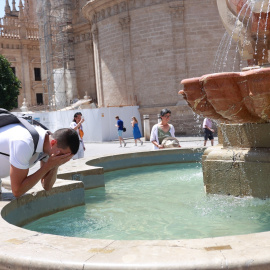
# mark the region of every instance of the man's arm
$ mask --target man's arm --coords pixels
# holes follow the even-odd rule
[[[46,191],[50,190],[53,186],[57,178],[57,175],[58,167],[56,167],[52,169],[42,177],[41,182],[43,187]],[[40,164],[41,162],[41,167],[44,166],[45,162],[41,161]]]
[[[214,129],[212,129],[206,125],[205,124],[205,128],[213,132],[214,132]]]
[[[27,176],[30,169],[19,169],[11,165],[10,168],[10,176],[12,192],[16,198],[22,195],[32,188],[33,186],[37,184],[39,180],[46,177],[47,180],[49,177],[56,177],[57,170],[59,166],[65,163],[71,159],[73,155],[69,153],[62,155],[51,155],[47,162],[38,170],[34,174]],[[44,185],[46,181],[46,188],[52,186],[55,181],[43,180]]]

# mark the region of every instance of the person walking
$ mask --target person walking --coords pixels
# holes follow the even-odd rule
[[[142,136],[141,135],[140,128],[139,130],[138,122],[135,116],[133,116],[132,119],[131,124],[133,128],[133,135],[135,142],[135,146],[137,146],[137,140],[140,141],[141,145],[143,145],[143,141],[141,139]]]
[[[205,147],[208,139],[211,141],[211,146],[215,145],[214,144],[214,136],[213,138],[214,129],[212,129],[212,123],[211,119],[207,118],[205,118],[203,122],[204,136],[204,145]]]
[[[85,146],[83,140],[84,133],[83,128],[83,127],[82,123],[85,121],[83,116],[81,112],[78,112],[74,114],[74,116],[73,120],[70,125],[70,128],[74,129],[77,133],[79,138],[80,144],[78,152],[73,156],[73,160],[83,158],[84,156]]]
[[[123,134],[124,122],[118,117],[120,116],[116,116],[115,119],[117,120],[117,124],[115,125],[118,129],[118,136],[120,144],[120,147],[122,147],[122,141],[123,143],[125,148],[126,144],[126,143],[123,138]]]

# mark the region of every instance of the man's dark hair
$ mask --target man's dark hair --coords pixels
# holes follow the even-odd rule
[[[120,119],[119,116],[115,116],[116,119]]]
[[[171,113],[171,111],[169,109],[165,108],[161,110],[160,115],[163,116],[167,114],[168,113],[172,114]]]
[[[57,139],[57,147],[64,149],[68,148],[69,147],[71,151],[72,154],[76,154],[79,148],[79,138],[77,133],[74,129],[68,128],[63,128],[56,131],[52,134],[52,136],[56,141]]]

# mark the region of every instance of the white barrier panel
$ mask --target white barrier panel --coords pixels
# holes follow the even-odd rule
[[[73,121],[73,117],[76,112],[81,112],[85,119],[85,122],[83,123],[84,133],[84,142],[102,142],[116,140],[118,139],[117,131],[117,127],[115,127],[116,122],[115,116],[119,116],[124,122],[124,126],[126,127],[127,131],[123,135],[124,138],[133,138],[133,135],[131,123],[131,119],[134,115],[137,118],[140,130],[143,135],[143,133],[139,111],[139,106],[127,106],[125,107],[111,107],[107,108],[85,109],[80,109],[64,111],[40,112],[26,112],[22,113],[14,112],[14,114],[20,116],[23,114],[25,114],[32,117],[47,127],[53,132],[58,129],[62,128],[69,127],[71,122]]]

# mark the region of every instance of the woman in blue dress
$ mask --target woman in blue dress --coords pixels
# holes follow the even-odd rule
[[[141,139],[142,135],[141,137],[141,133],[138,126],[138,122],[136,118],[136,117],[133,116],[132,119],[131,123],[133,128],[133,134],[135,142],[135,146],[137,146],[137,140],[140,141],[141,145],[143,145],[143,141]]]

